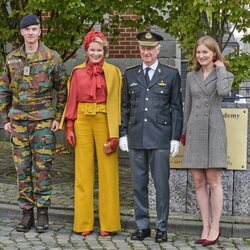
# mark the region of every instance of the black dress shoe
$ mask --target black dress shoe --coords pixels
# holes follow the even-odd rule
[[[149,228],[147,229],[138,229],[136,232],[132,233],[130,238],[132,239],[130,240],[137,240],[141,241],[145,239],[143,238],[150,237],[151,235],[151,229]]]
[[[167,232],[166,231],[162,231],[158,229],[157,230],[155,237],[155,242],[158,243],[167,242],[168,240]]]

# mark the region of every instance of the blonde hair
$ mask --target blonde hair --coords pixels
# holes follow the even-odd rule
[[[197,62],[196,55],[197,47],[201,45],[203,45],[213,52],[215,55],[216,59],[224,63],[224,64],[227,68],[229,66],[229,62],[224,58],[221,52],[218,44],[215,39],[210,36],[206,36],[199,38],[197,41],[193,51],[193,70],[197,71],[198,70],[202,67],[201,66],[198,61]]]
[[[109,44],[107,40],[102,40],[101,38],[97,37],[95,37],[92,42],[96,42],[100,43],[103,47],[104,53],[104,57],[108,57],[109,51]]]

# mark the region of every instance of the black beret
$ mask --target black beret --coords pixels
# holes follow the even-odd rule
[[[20,24],[20,29],[22,29],[32,25],[36,25],[40,24],[39,20],[37,16],[33,14],[29,14],[25,16],[21,19]]]
[[[158,45],[161,40],[163,40],[163,37],[160,35],[150,31],[146,31],[144,32],[138,33],[136,37],[138,40],[139,45],[146,46],[154,46]]]

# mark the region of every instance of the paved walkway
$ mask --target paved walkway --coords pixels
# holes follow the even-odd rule
[[[198,237],[193,234],[199,235],[199,223],[197,214],[190,218],[185,227],[181,220],[178,225],[176,215],[170,215],[170,220],[169,241],[166,243],[158,244],[154,242],[154,230],[151,238],[146,239],[142,242],[131,241],[129,235],[134,227],[132,189],[131,190],[130,170],[123,158],[121,159],[120,178],[121,210],[123,225],[123,230],[116,235],[111,237],[99,237],[97,228],[91,236],[83,237],[72,232],[73,210],[73,180],[74,178],[73,155],[68,153],[64,147],[58,147],[58,152],[55,159],[53,173],[54,185],[54,189],[52,197],[52,208],[50,211],[50,230],[43,234],[37,234],[34,229],[27,233],[15,232],[15,224],[19,222],[19,218],[21,213],[17,206],[16,201],[17,196],[16,177],[14,166],[12,162],[10,147],[9,143],[5,142],[0,142],[0,238],[0,249],[8,250],[9,249],[33,249],[37,250],[42,249],[109,249],[133,249],[137,250],[144,249],[178,249],[182,250],[195,249],[206,249],[205,247],[195,245],[193,242]],[[250,249],[250,235],[249,240],[241,238],[229,238],[221,237],[219,243],[207,249],[242,249],[240,250]],[[223,236],[228,235],[225,231]],[[97,198],[97,189],[95,193]]]
[[[45,249],[55,250],[62,249],[66,250],[77,249],[93,249],[97,250],[106,249],[110,250],[119,249],[123,250],[130,249],[140,250],[145,249],[150,250],[165,249],[170,250],[177,249],[181,250],[202,249],[221,249],[230,250],[235,249],[246,250],[250,250],[250,242],[239,238],[221,238],[218,244],[215,245],[208,248],[202,246],[198,246],[193,243],[195,238],[194,236],[173,234],[169,234],[169,241],[165,243],[159,244],[155,243],[153,238],[146,238],[143,242],[131,241],[129,237],[131,230],[121,231],[117,235],[110,237],[102,237],[98,236],[98,232],[96,230],[92,235],[85,237],[72,233],[72,223],[56,221],[50,221],[50,229],[48,232],[41,234],[36,233],[33,229],[27,233],[16,232],[14,228],[15,224],[19,221],[16,219],[7,219],[0,219],[0,249],[8,250],[19,249],[23,249],[28,250],[32,249],[36,250]]]

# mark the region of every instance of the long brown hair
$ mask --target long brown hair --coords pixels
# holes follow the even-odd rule
[[[196,57],[196,51],[198,46],[202,45],[206,46],[209,50],[214,51],[212,52],[216,54],[215,55],[216,59],[224,63],[224,64],[227,68],[229,66],[229,62],[224,58],[221,52],[218,44],[215,39],[210,36],[206,36],[199,38],[197,41],[193,51],[193,69],[196,71],[200,69],[201,67],[201,66],[197,60]]]

